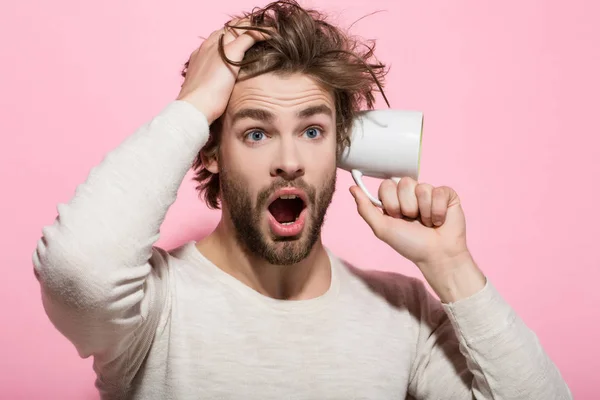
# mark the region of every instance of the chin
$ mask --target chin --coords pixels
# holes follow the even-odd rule
[[[299,263],[309,257],[320,238],[320,231],[324,215],[324,207],[316,208],[315,201],[304,201],[305,195],[295,189],[285,188],[277,192],[264,202],[258,201],[259,206],[253,206],[249,203],[235,205],[230,213],[238,242],[249,256],[253,258],[261,259],[272,265],[291,265]],[[290,190],[300,194],[290,194]],[[269,199],[280,200],[276,203]],[[267,203],[271,206],[260,206]],[[261,212],[256,211],[261,208]]]
[[[307,225],[300,233],[293,236],[284,236],[274,235],[268,227],[267,230],[270,234],[263,236],[264,240],[264,246],[258,246],[253,250],[262,247],[259,255],[268,262],[275,265],[291,265],[299,263],[308,257],[312,252],[318,238],[311,235]]]

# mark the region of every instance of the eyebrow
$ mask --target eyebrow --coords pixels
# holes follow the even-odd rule
[[[244,119],[252,119],[260,121],[270,122],[276,117],[271,112],[260,109],[256,109],[246,108],[238,111],[233,115],[232,120],[232,124],[234,124],[238,121]]]
[[[333,112],[330,107],[324,104],[321,105],[309,107],[299,112],[297,115],[300,118],[307,118],[313,116],[313,115],[322,114],[329,116],[333,116]]]
[[[275,115],[267,110],[251,108],[244,108],[235,113],[232,118],[232,124],[234,124],[238,121],[244,119],[251,119],[270,123],[275,119]],[[328,105],[323,104],[320,105],[309,107],[298,112],[296,117],[304,119],[315,115],[322,114],[329,116],[333,116],[333,111]]]

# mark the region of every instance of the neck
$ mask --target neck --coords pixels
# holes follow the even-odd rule
[[[232,225],[221,219],[220,223],[212,233],[197,243],[196,247],[201,253],[218,267],[258,292],[266,296],[278,299],[293,300],[302,300],[318,297],[325,293],[329,288],[331,280],[331,267],[328,255],[319,237],[308,256],[299,263],[291,265],[274,265],[245,251],[237,240]]]

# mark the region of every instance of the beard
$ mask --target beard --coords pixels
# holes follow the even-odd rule
[[[291,265],[299,262],[306,258],[319,238],[327,211],[335,191],[336,179],[335,167],[328,175],[323,184],[318,190],[298,178],[292,181],[282,179],[260,191],[254,204],[243,180],[224,169],[219,174],[222,204],[226,204],[228,212],[234,226],[236,238],[244,250],[251,255],[259,257],[274,265]],[[298,235],[293,237],[277,237],[270,233],[265,232],[261,229],[264,213],[269,213],[267,201],[274,192],[285,187],[295,187],[304,191],[308,198],[306,220],[303,231]]]

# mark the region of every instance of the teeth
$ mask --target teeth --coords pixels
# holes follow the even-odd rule
[[[281,225],[285,225],[284,226],[293,224],[295,221],[291,222],[286,222],[281,224]]]
[[[295,195],[291,194],[292,195],[283,195],[278,198],[285,199],[294,199],[298,197],[299,196]]]

